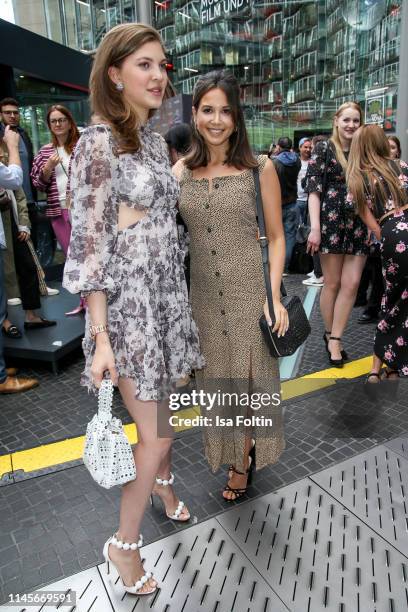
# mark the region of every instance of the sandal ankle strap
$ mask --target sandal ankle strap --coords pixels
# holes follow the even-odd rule
[[[130,543],[121,541],[123,540],[117,540],[116,534],[114,534],[111,539],[110,543],[114,545],[119,549],[127,550],[131,550],[135,551],[143,546],[143,538],[142,534],[140,534],[138,542]]]
[[[170,476],[169,479],[162,479],[158,477],[156,477],[156,482],[158,485],[165,486],[172,485],[174,482],[174,474],[170,472]]]
[[[333,340],[341,341],[341,337],[338,337],[330,336],[331,337],[328,339]]]

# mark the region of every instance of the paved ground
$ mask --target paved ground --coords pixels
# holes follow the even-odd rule
[[[103,490],[95,485],[82,465],[74,466],[9,485],[5,479],[0,489],[0,503],[2,510],[0,530],[0,601],[5,601],[9,593],[26,592],[100,564],[102,544],[117,526],[119,490]],[[285,406],[286,449],[278,463],[257,473],[245,499],[232,505],[249,507],[255,497],[264,505],[264,497],[298,481],[303,483],[313,482],[341,505],[344,501],[341,492],[332,490],[332,482],[315,476],[388,440],[404,438],[408,432],[406,410],[406,389],[401,383],[396,398],[373,403],[363,393],[360,382],[349,381],[287,402]],[[83,361],[79,354],[67,359],[58,378],[45,370],[24,371],[39,377],[42,385],[28,394],[7,397],[0,410],[0,455],[83,434],[87,423],[95,409],[95,401],[77,384]],[[211,474],[204,459],[200,430],[191,430],[178,436],[174,446],[174,468],[179,496],[187,503],[194,518],[192,522],[203,524],[204,530],[216,520],[218,530],[223,523],[222,516],[233,515],[230,504],[223,501],[220,493],[225,483],[225,471]],[[324,332],[316,306],[312,314],[313,332],[307,343],[300,365],[299,374],[309,373],[329,367],[321,336]],[[178,538],[186,528],[167,520],[157,507],[147,512],[143,526],[145,541],[156,547],[164,537]],[[353,360],[368,355],[372,345],[373,326],[357,326],[355,321],[357,310],[344,337],[345,345]],[[285,601],[283,609],[292,609],[274,581],[267,579],[264,587]],[[115,412],[126,422],[130,421],[119,399],[115,398]],[[395,442],[392,452],[404,462],[404,444]],[[304,292],[296,278],[290,278],[288,284]],[[398,553],[408,557],[405,541]],[[395,544],[388,531],[379,535]],[[310,612],[326,609],[316,606],[316,599]],[[346,500],[353,513],[353,498]],[[398,609],[378,607],[377,612]],[[364,513],[357,519],[368,524]],[[196,608],[187,607],[185,612],[196,612]],[[372,488],[372,495],[378,500],[378,493]],[[238,549],[242,550],[240,541],[234,540]],[[377,525],[369,524],[368,529],[377,529]],[[326,606],[330,610],[343,609]]]

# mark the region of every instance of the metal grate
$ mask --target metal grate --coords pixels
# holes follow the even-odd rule
[[[336,499],[343,504],[374,530],[394,545],[399,551],[408,556],[408,464],[402,457],[384,446],[379,446],[312,476],[311,479],[327,491]]]
[[[400,437],[385,443],[385,446],[389,448],[393,451],[399,454],[408,460],[408,438],[402,438]]]
[[[70,612],[114,612],[106,592],[104,586],[97,568],[95,567],[41,588],[40,591],[54,591],[75,592],[76,596],[76,606],[46,605],[30,605],[26,607],[13,606],[5,605],[0,607],[1,612]]]
[[[145,567],[153,572],[160,586],[154,595],[140,598],[129,595],[123,597],[119,589],[113,588],[107,580],[106,564],[98,566],[116,612],[126,612],[144,610],[153,610],[159,612],[288,612],[286,608],[262,577],[252,566],[214,518],[201,524],[179,532],[147,546],[142,549],[142,556],[146,558]]]
[[[237,508],[220,516],[218,520],[292,612],[406,612],[408,604],[408,560],[319,487],[310,480],[306,479]]]

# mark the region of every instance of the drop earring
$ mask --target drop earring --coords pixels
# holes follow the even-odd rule
[[[116,89],[119,91],[123,91],[124,87],[123,83],[121,82],[119,82],[115,84]]]

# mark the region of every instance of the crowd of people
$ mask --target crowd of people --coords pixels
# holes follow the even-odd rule
[[[84,370],[82,384],[95,391],[107,375],[117,387],[139,433],[134,452],[137,478],[123,486],[118,532],[105,543],[104,556],[120,577],[124,591],[142,596],[156,591],[158,582],[144,569],[139,550],[142,542],[140,527],[151,492],[161,499],[166,515],[175,521],[189,521],[190,513],[173,488],[174,476],[171,471],[172,428],[158,434],[158,423],[169,422],[168,393],[172,386],[195,371],[197,385],[207,390],[215,381],[246,380],[250,390],[261,388],[272,395],[279,387],[278,361],[269,353],[258,325],[260,311],[280,338],[288,332],[289,318],[281,299],[281,278],[288,272],[299,229],[303,228],[308,251],[313,258],[313,273],[306,283],[321,286],[320,309],[325,328],[322,343],[331,366],[341,368],[349,357],[341,341],[362,281],[372,278],[373,290],[366,312],[373,319],[381,312],[376,332],[372,368],[365,385],[379,384],[385,378],[408,376],[408,210],[407,205],[408,167],[401,159],[398,139],[389,140],[380,126],[364,126],[361,108],[355,101],[342,104],[333,117],[332,135],[301,138],[297,155],[290,137],[281,137],[271,155],[254,155],[249,144],[237,79],[226,71],[215,71],[199,77],[193,93],[192,126],[174,128],[164,139],[152,130],[148,120],[170,93],[165,51],[157,30],[140,24],[123,24],[107,32],[95,56],[90,81],[92,123],[80,136],[71,113],[61,105],[51,107],[46,117],[52,140],[33,158],[24,138],[6,118],[18,117],[17,103],[9,99],[0,103],[5,127],[3,141],[8,150],[8,166],[0,164],[0,184],[12,201],[21,186],[28,202],[35,188],[47,193],[47,214],[66,257],[63,286],[81,297],[76,313],[85,309]],[[285,446],[282,419],[274,411],[275,427],[266,437],[257,426],[235,432],[232,439],[205,429],[205,453],[212,471],[229,463],[223,498],[231,502],[244,495],[254,469],[277,462]],[[38,315],[41,271],[36,264],[29,295],[21,268],[33,250],[20,250],[29,235],[29,219],[12,204],[0,218],[0,245],[8,250],[13,245],[15,266],[28,328],[39,328],[56,323]],[[258,172],[268,241],[273,312],[268,311],[257,232],[254,179]],[[0,393],[33,387],[6,370],[0,343]],[[0,275],[0,318],[7,321],[4,277]],[[10,215],[12,242],[3,234],[4,214]],[[184,259],[189,248],[190,292],[185,281]],[[384,278],[381,288],[378,272],[379,257]]]

